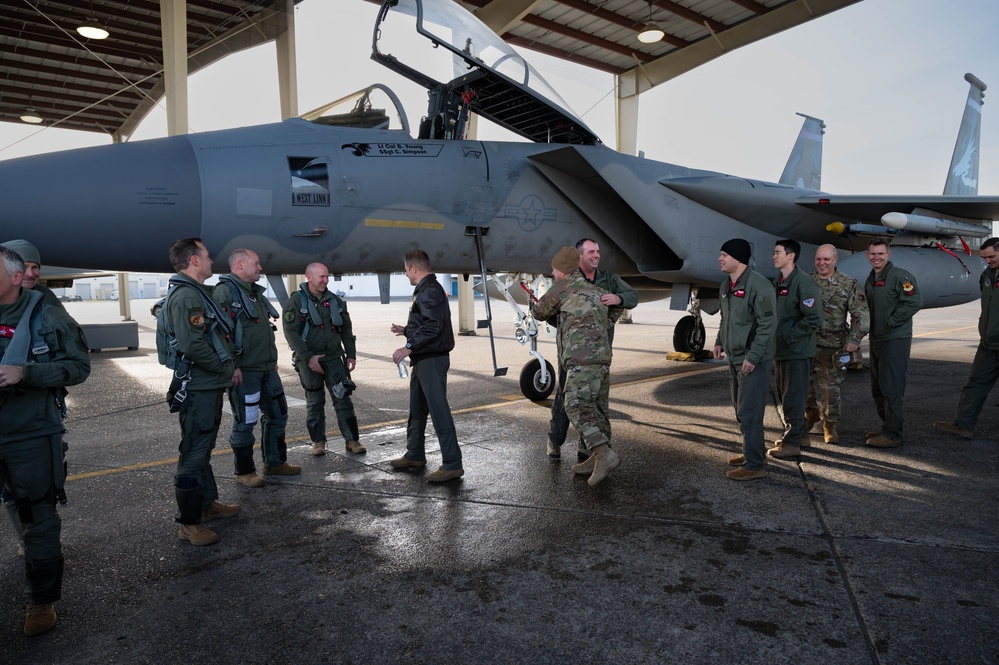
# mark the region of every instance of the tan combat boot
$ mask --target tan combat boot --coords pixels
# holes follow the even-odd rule
[[[828,444],[838,444],[840,441],[835,422],[823,421],[824,442]]]
[[[27,604],[25,610],[25,618],[23,631],[26,636],[33,636],[46,632],[56,625],[57,617],[52,603],[44,604]]]
[[[592,474],[594,466],[596,460],[595,456],[591,455],[587,459],[572,466],[573,472],[577,475],[588,475]]]
[[[216,533],[200,524],[180,524],[178,532],[178,539],[190,542],[193,546],[206,546],[218,542],[219,537]]]
[[[264,475],[269,476],[284,475],[288,476],[293,475],[299,475],[301,472],[301,466],[289,464],[285,462],[283,462],[278,465],[269,467],[267,466],[264,467]]]
[[[236,504],[224,504],[214,499],[211,506],[202,512],[202,522],[208,522],[217,519],[231,518],[240,512],[240,505]]]
[[[235,478],[237,483],[243,486],[251,488],[257,488],[265,486],[265,480],[255,472],[252,472],[247,474],[236,474]]]
[[[312,456],[324,456],[326,453],[326,441],[321,441],[317,442],[313,442],[310,448],[309,454]]]
[[[807,408],[805,412],[805,426],[806,432],[811,431],[814,426],[822,419],[818,409],[812,408]]]
[[[616,452],[606,444],[602,444],[592,449],[592,453],[591,457],[595,458],[592,473],[587,482],[590,487],[594,486],[598,484],[606,478],[610,471],[617,467],[620,463],[620,459]]]

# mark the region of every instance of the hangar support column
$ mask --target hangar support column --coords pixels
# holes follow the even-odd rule
[[[296,48],[296,38],[294,14],[294,0],[285,0],[286,8],[285,15],[287,19],[286,29],[276,39],[276,48],[281,115],[283,120],[299,115],[298,106]]]
[[[188,74],[187,59],[186,0],[160,0],[164,69],[164,87],[167,110],[167,132],[169,136],[186,134],[189,126],[187,84]]]
[[[639,94],[629,82],[634,79],[627,79],[620,76],[615,76],[616,88],[617,93],[615,111],[616,148],[621,153],[631,155],[637,155],[637,128],[639,113]],[[632,319],[630,310],[625,310],[618,323],[631,323]]]

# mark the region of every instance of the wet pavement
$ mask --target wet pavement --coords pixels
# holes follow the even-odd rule
[[[513,341],[509,312],[496,303],[499,361],[510,366],[508,377],[493,378],[487,336],[459,337],[448,384],[466,471],[462,480],[433,486],[424,480],[426,471],[391,471],[387,461],[404,452],[408,389],[389,357],[398,343],[388,326],[405,321],[407,299],[386,305],[350,300],[359,352],[354,400],[367,455],[348,455],[337,432],[330,432],[329,456],[310,458],[301,390],[282,342],[280,368],[290,398],[289,461],[304,466],[300,476],[269,479],[265,488],[249,489],[234,484],[226,415],[213,462],[222,501],[242,504],[240,516],[210,524],[222,537],[217,545],[198,548],[177,540],[172,486],[179,426],[162,402],[169,373],[157,364],[147,301],[132,303],[140,326],[140,350],[95,353],[93,377],[70,393],[68,506],[62,509],[66,574],[57,628],[36,638],[22,636],[22,564],[8,522],[0,524],[0,661],[12,663],[673,663],[839,663],[994,662],[999,659],[997,488],[997,397],[989,399],[974,440],[934,435],[931,422],[951,416],[977,344],[977,303],[918,314],[906,401],[906,445],[882,451],[859,444],[876,422],[866,370],[849,372],[844,388],[843,446],[825,445],[819,434],[798,462],[772,461],[768,479],[736,484],[722,475],[739,442],[723,363],[674,363],[665,359],[678,316],[663,303],[642,304],[616,334],[611,396],[614,442],[623,463],[596,489],[570,471],[576,455],[569,444],[558,462],[545,457],[548,406],[521,398],[516,382],[527,352]],[[80,321],[115,321],[111,303],[67,303]],[[777,434],[777,414],[771,405],[766,420],[768,440]],[[437,449],[429,448],[429,471],[440,461]],[[552,357],[555,344],[545,337],[541,350]],[[717,319],[707,318],[709,341]]]

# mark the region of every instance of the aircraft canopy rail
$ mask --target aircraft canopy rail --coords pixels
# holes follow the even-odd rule
[[[525,138],[540,143],[598,144],[600,140],[575,114],[535,69],[488,27],[451,0],[384,0],[375,28],[371,58],[432,91],[443,90],[469,107],[472,111]],[[442,46],[451,53],[450,75],[435,77],[426,61],[427,56],[402,58],[421,65],[412,68],[395,55],[381,52],[378,47],[390,13],[415,16],[417,31],[432,41],[435,50]],[[412,49],[401,37],[392,47]]]
[[[381,84],[374,84],[368,87],[300,115],[302,119],[321,125],[373,129],[401,129],[409,133],[408,119],[400,101],[392,90]]]

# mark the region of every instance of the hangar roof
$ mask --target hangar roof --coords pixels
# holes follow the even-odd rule
[[[0,0],[0,121],[17,122],[27,108],[38,112],[46,125],[111,134],[126,139],[163,94],[163,56],[159,0]],[[465,4],[509,43],[624,77],[635,74],[631,92],[641,92],[737,48],[859,1],[853,0],[561,0],[466,0]],[[289,19],[286,0],[187,0],[189,71],[194,72],[227,54],[272,40],[284,31]],[[99,41],[78,36],[75,26],[92,17],[111,31],[113,37]],[[659,42],[644,44],[637,39],[638,31],[651,20],[666,33]]]
[[[26,109],[34,109],[43,119],[43,124],[78,130],[115,134],[127,138],[163,94],[163,46],[159,0],[0,0],[0,121],[18,122]],[[288,20],[285,0],[186,0],[188,69],[191,73],[230,53],[270,41],[285,30]],[[112,32],[110,38],[101,40],[84,38],[75,31],[78,25],[92,18]]]
[[[861,0],[465,0],[466,5],[479,8],[475,13],[510,43],[621,76],[706,43],[712,48],[701,50],[693,59],[696,66],[734,49],[855,3]],[[666,34],[662,39],[649,45],[638,41],[638,32],[649,22],[655,22]],[[512,12],[521,17],[513,23],[492,17],[507,17]]]

